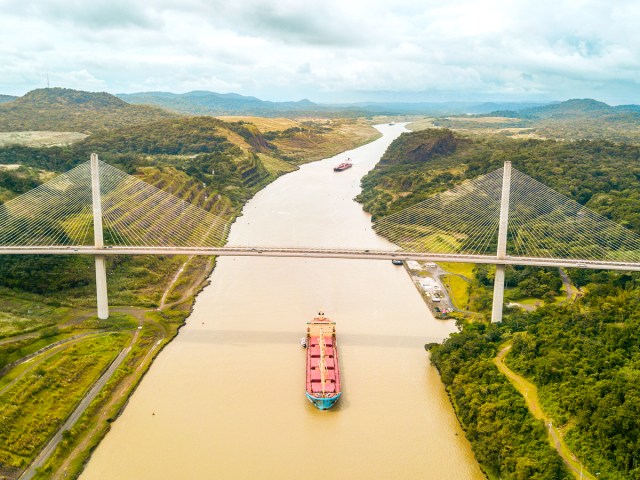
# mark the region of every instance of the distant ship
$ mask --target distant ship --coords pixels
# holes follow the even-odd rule
[[[348,158],[347,161],[342,163],[335,167],[333,168],[334,172],[338,172],[343,171],[347,169],[352,167],[354,165],[350,162],[350,158]]]
[[[306,396],[319,410],[326,410],[332,407],[341,395],[340,375],[338,359],[335,322],[330,321],[321,311],[317,317],[307,324],[307,332],[306,343],[307,349],[306,372]]]

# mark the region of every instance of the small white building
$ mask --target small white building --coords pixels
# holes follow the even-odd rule
[[[407,261],[407,265],[410,270],[418,271],[423,269],[421,265],[418,262],[414,261]]]
[[[436,280],[430,277],[423,277],[425,278],[420,278],[420,282],[424,289],[425,288],[429,288],[434,289],[437,287],[439,288],[437,283]]]

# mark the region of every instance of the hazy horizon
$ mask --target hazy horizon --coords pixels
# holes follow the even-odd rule
[[[182,95],[197,92],[205,92],[224,95],[241,95],[245,97],[252,97],[262,101],[281,102],[291,102],[310,101],[319,105],[340,105],[377,104],[397,104],[416,105],[420,104],[445,105],[478,105],[495,103],[500,104],[512,103],[515,104],[548,104],[559,103],[571,100],[593,100],[606,103],[612,106],[632,104],[638,104],[640,102],[616,103],[609,103],[597,98],[568,98],[560,100],[548,100],[526,99],[517,100],[494,98],[490,99],[472,98],[466,99],[417,100],[397,99],[395,94],[400,92],[388,92],[389,96],[385,96],[379,99],[371,99],[347,101],[317,101],[307,98],[295,98],[272,100],[258,97],[249,93],[247,94],[240,94],[237,92],[218,92],[210,90],[194,90],[183,92],[161,91],[145,91],[125,93],[123,92],[111,92],[103,90],[84,90],[80,88],[73,88],[62,86],[53,86],[52,84],[51,89],[58,88],[80,91],[85,91],[91,93],[107,93],[115,96],[135,94],[167,94]],[[43,87],[38,87],[28,91],[21,95],[12,95],[13,96],[20,97],[34,90],[47,89],[46,85]],[[0,95],[10,95],[3,92],[0,92]],[[384,95],[387,92],[378,94]]]
[[[197,90],[239,94],[272,101],[295,101],[305,98],[317,103],[493,101],[502,102],[546,102],[588,97],[611,104],[637,103],[640,92],[640,35],[636,26],[640,17],[640,3],[626,0],[615,2],[576,0],[563,2],[483,1],[456,0],[446,3],[416,0],[349,2],[333,0],[305,3],[288,0],[246,0],[234,4],[217,0],[151,0],[98,0],[89,3],[42,0],[36,4],[15,0],[0,0],[4,15],[0,19],[0,50],[3,60],[0,79],[0,93],[19,96],[31,90],[49,85],[81,90],[126,93],[157,91],[180,93]]]

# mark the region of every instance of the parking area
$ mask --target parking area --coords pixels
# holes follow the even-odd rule
[[[439,267],[436,263],[424,262],[408,261],[405,266],[418,290],[436,318],[448,318],[448,314],[453,311],[453,306],[447,290],[441,281],[441,277],[447,273]]]

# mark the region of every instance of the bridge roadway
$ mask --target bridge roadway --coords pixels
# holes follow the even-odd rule
[[[640,271],[640,263],[616,262],[573,259],[561,259],[506,256],[503,260],[495,256],[487,255],[446,254],[411,252],[406,251],[314,248],[302,247],[297,248],[236,246],[216,247],[171,247],[167,248],[150,246],[136,247],[108,246],[100,249],[92,246],[50,247],[40,246],[22,247],[0,246],[0,254],[48,254],[63,255],[74,254],[97,255],[187,255],[224,256],[283,257],[355,259],[374,260],[390,260],[397,259],[407,261],[411,260],[418,261],[513,265],[524,265],[630,271]]]

